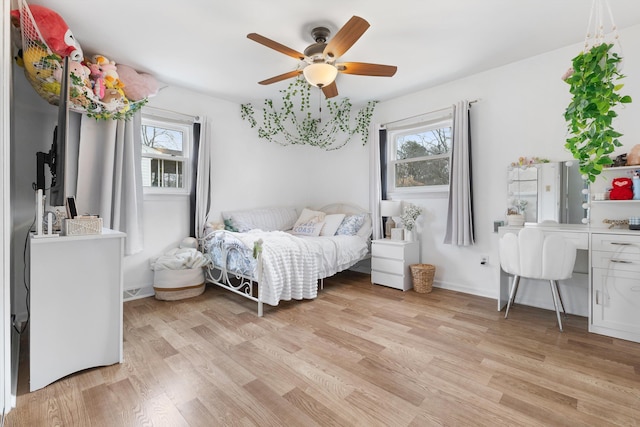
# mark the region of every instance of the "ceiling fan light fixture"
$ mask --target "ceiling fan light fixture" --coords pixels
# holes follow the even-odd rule
[[[338,70],[335,66],[325,63],[314,63],[308,65],[303,69],[303,73],[308,83],[317,87],[324,87],[333,83],[337,76]]]

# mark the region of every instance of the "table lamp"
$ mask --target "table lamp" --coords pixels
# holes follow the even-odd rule
[[[402,201],[381,200],[380,205],[380,213],[383,218],[387,218],[385,225],[385,238],[391,238],[391,229],[397,225],[393,219],[393,216],[397,216],[401,215],[402,209]]]

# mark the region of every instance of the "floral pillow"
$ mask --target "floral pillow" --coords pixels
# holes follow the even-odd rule
[[[365,220],[365,214],[358,214],[356,215],[352,215],[346,216],[338,228],[335,234],[338,235],[347,235],[352,236],[357,234],[357,233],[363,225]]]

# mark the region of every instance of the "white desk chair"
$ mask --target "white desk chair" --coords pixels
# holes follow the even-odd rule
[[[559,294],[558,281],[571,278],[576,256],[576,245],[556,234],[545,236],[541,230],[534,228],[523,228],[517,235],[513,233],[507,233],[500,239],[499,250],[501,266],[504,271],[514,276],[505,316],[507,318],[509,310],[515,299],[521,277],[532,279],[549,280],[551,291],[556,312],[560,331],[563,331],[558,302],[559,301],[566,316],[563,302]]]

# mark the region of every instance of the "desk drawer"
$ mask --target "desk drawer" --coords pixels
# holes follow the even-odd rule
[[[612,271],[623,271],[636,272],[640,273],[640,255],[637,253],[633,253],[625,252],[623,246],[623,250],[619,252],[592,251],[592,267],[597,268],[608,269]]]
[[[396,245],[386,244],[379,244],[374,242],[372,245],[372,256],[375,257],[391,258],[393,259],[404,260],[404,254],[405,246],[400,244]]]
[[[403,275],[408,274],[409,268],[405,266],[404,260],[374,257],[373,256],[371,260],[371,266],[372,270],[379,271],[387,273],[391,273],[399,275]]]
[[[603,251],[630,254],[634,254],[640,257],[640,235],[627,235],[605,234],[600,234],[594,233],[592,236],[592,251]]]

